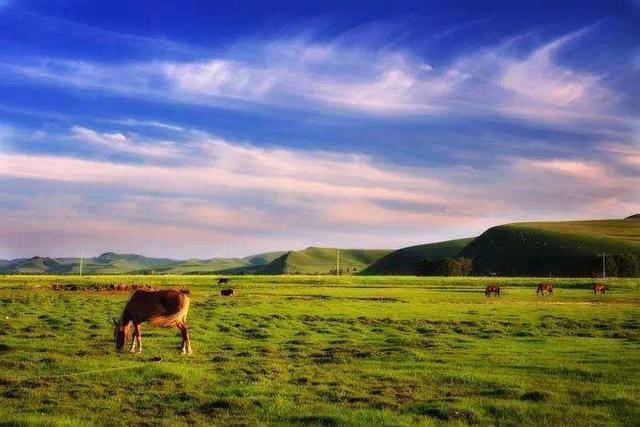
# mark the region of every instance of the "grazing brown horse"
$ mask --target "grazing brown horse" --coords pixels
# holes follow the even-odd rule
[[[488,285],[485,290],[485,296],[488,297],[493,293],[496,297],[499,297],[500,295],[500,287],[496,285]]]
[[[545,294],[545,290],[549,295],[553,295],[553,285],[550,283],[541,283],[538,287],[536,293],[538,295],[541,293],[543,295]]]
[[[160,290],[156,291],[136,290],[127,303],[122,313],[120,320],[113,320],[115,326],[114,335],[117,350],[121,350],[124,346],[128,334],[133,329],[131,336],[132,340],[130,352],[142,352],[141,341],[140,324],[146,322],[155,326],[176,326],[182,334],[182,353],[192,354],[187,323],[187,317],[190,301],[188,296],[189,290]]]
[[[598,290],[601,294],[605,294],[606,290],[606,287],[604,283],[595,283],[592,289],[594,294],[596,294],[597,296]]]

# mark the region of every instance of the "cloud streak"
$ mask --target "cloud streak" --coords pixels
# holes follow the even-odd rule
[[[339,38],[328,42],[315,42],[298,38],[282,39],[261,43],[245,43],[242,47],[210,58],[188,62],[157,60],[127,63],[102,63],[54,58],[33,58],[17,62],[6,62],[2,67],[4,74],[42,84],[53,84],[172,102],[235,108],[250,105],[271,105],[295,109],[320,109],[336,113],[345,112],[380,115],[405,115],[414,116],[488,114],[546,122],[597,120],[606,121],[626,120],[614,113],[618,97],[604,86],[600,75],[571,69],[556,59],[588,30],[563,36],[535,48],[523,56],[515,46],[519,39],[513,39],[501,45],[463,54],[448,63],[433,65],[414,52],[385,46],[378,48],[345,42]]]

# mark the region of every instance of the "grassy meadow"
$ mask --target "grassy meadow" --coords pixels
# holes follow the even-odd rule
[[[230,425],[413,425],[462,424],[631,425],[640,423],[640,279],[608,280],[609,292],[604,296],[593,296],[590,279],[557,279],[554,296],[535,296],[536,279],[373,277],[247,276],[231,278],[236,296],[222,298],[212,276],[0,276],[0,424],[91,425]],[[121,283],[190,288],[191,293],[190,326],[194,355],[180,355],[178,329],[153,329],[143,325],[142,355],[114,351],[111,318],[118,317],[128,297],[128,293],[85,291],[51,291],[51,283],[85,285]],[[504,288],[500,298],[484,298],[485,285],[497,282]]]

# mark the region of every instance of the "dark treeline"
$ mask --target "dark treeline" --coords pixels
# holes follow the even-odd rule
[[[470,257],[460,257],[440,259],[427,258],[421,261],[415,273],[419,276],[466,276],[470,275],[485,276],[489,275],[508,276],[543,276],[547,275],[564,276],[601,277],[603,269],[603,260],[602,255],[595,255],[588,257],[560,256],[544,257],[526,257],[515,255],[511,257],[506,256],[494,263],[483,260],[476,262]],[[607,277],[640,277],[640,256],[629,253],[604,255],[604,266]]]

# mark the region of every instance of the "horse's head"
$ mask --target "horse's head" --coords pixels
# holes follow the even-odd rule
[[[122,350],[123,346],[124,348],[126,334],[124,326],[121,322],[114,319],[113,318],[114,328],[114,338],[117,351],[118,350]]]

